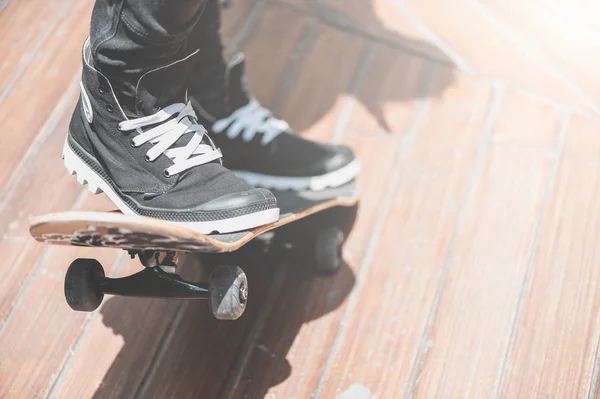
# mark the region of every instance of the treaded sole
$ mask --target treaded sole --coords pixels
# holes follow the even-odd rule
[[[76,175],[78,182],[83,185],[87,185],[89,192],[95,195],[104,192],[120,211],[128,215],[137,215],[137,213],[128,206],[102,177],[101,177],[81,159],[77,156],[69,146],[67,141],[65,141],[62,155],[66,170],[72,175]],[[279,208],[270,209],[233,218],[210,221],[190,222],[180,222],[170,221],[168,222],[188,228],[203,234],[224,233],[247,230],[267,224],[275,222],[279,219]]]

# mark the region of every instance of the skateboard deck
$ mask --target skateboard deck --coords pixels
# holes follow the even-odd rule
[[[250,230],[224,234],[202,234],[187,228],[161,220],[147,217],[125,215],[119,211],[103,212],[70,211],[43,215],[32,220],[30,227],[30,235],[40,242],[52,245],[63,245],[116,248],[141,251],[151,250],[214,253],[235,251],[259,235],[311,215],[333,207],[350,207],[358,202],[357,182],[353,181],[342,186],[318,191],[295,192],[291,191],[272,191],[277,198],[280,211],[279,221]]]

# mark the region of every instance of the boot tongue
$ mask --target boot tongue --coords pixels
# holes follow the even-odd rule
[[[152,115],[163,108],[174,103],[187,103],[186,81],[192,64],[191,59],[198,52],[195,52],[187,57],[166,66],[160,67],[147,72],[139,79],[136,88],[136,94],[134,110],[135,115],[130,116],[137,117]]]
[[[226,77],[228,92],[229,106],[231,111],[234,111],[248,104],[249,100],[248,92],[246,88],[245,67],[245,56],[240,53],[233,56],[227,68]]]
[[[187,80],[188,74],[193,66],[192,59],[197,53],[197,51],[187,57],[166,66],[154,69],[144,74],[138,81],[136,89],[135,110],[134,118],[152,115],[170,105],[177,103],[188,104],[187,87]],[[193,136],[191,132],[181,136],[170,148],[183,147],[189,143]],[[179,180],[185,178],[188,174],[192,173],[192,169],[189,169],[177,175]],[[206,135],[202,140],[202,144],[207,144],[212,146]],[[215,160],[211,163],[219,162],[219,160]],[[193,120],[194,124],[198,121]]]

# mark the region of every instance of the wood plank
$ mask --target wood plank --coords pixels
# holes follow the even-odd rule
[[[3,140],[11,145],[5,145],[0,148],[0,192],[5,189],[10,179],[16,178],[13,174],[58,101],[81,68],[81,48],[84,40],[89,31],[89,22],[92,0],[75,1],[75,3],[52,35],[33,56],[32,60],[11,89],[10,94],[2,103],[0,110],[0,129],[3,133]]]
[[[417,350],[418,343],[427,321],[427,312],[434,299],[435,288],[470,182],[491,101],[491,87],[486,83],[457,73],[455,85],[432,100],[431,106],[404,157],[399,160],[395,169],[397,186],[391,187],[390,208],[375,242],[369,253],[360,278],[362,282],[351,298],[325,369],[319,386],[311,387],[322,398],[336,397],[355,383],[366,387],[378,397],[402,397],[401,390],[406,389]]]
[[[508,89],[505,94],[503,102],[500,106],[499,115],[493,126],[492,141],[497,144],[519,147],[528,149],[555,150],[564,120],[564,114],[557,106],[530,94],[517,90]]]
[[[427,349],[417,373],[416,397],[427,397],[431,396],[477,398],[496,396],[502,370],[502,360],[509,346],[513,320],[516,315],[518,300],[530,257],[534,247],[545,194],[553,171],[554,156],[502,148],[493,148],[488,152],[481,176],[467,210],[450,260],[448,274],[442,290],[434,322],[425,338]]]
[[[516,341],[507,368],[508,372],[505,390],[505,397],[545,398],[549,397],[596,398],[599,394],[593,371],[599,367],[597,361],[600,324],[597,315],[600,304],[599,276],[597,243],[600,236],[600,216],[598,158],[600,152],[599,121],[575,116],[570,125],[565,149],[555,185],[554,193],[541,234],[539,249],[531,274],[532,278],[522,298],[523,309],[516,333]],[[591,390],[592,383],[596,386],[596,391]]]
[[[281,117],[306,138],[315,140],[328,141],[334,133],[336,125],[344,106],[350,98],[353,87],[353,82],[357,79],[366,49],[366,44],[364,40],[324,26],[319,26],[316,30],[314,40],[307,50],[307,55],[303,62],[299,65],[300,69],[298,75],[290,89],[291,96],[281,111]]]
[[[44,248],[28,239],[24,238],[5,237],[0,242],[0,251],[2,251],[5,266],[3,277],[0,281],[0,320],[4,320],[11,311],[20,292],[34,270],[44,252]]]
[[[81,325],[80,321],[85,324],[86,317],[80,313],[72,312],[65,303],[62,282],[68,264],[77,257],[97,257],[104,265],[108,275],[113,271],[119,251],[104,251],[96,249],[89,251],[83,249],[69,248],[53,249],[34,242],[22,236],[13,236],[0,242],[0,246],[10,245],[4,253],[19,253],[21,257],[12,264],[19,266],[9,268],[2,282],[9,289],[2,289],[3,294],[0,298],[3,311],[7,312],[10,307],[15,307],[7,320],[4,314],[0,333],[4,344],[4,330],[8,329],[10,334],[16,335],[13,329],[20,329],[20,334],[29,335],[24,338],[13,338],[19,342],[9,349],[0,343],[0,353],[9,353],[13,362],[8,366],[18,368],[4,373],[11,378],[0,389],[21,390],[29,395],[33,392],[48,392],[62,366],[61,362],[69,356],[69,348],[64,349],[63,336],[68,342],[71,337],[69,328],[73,327],[73,333],[77,334]],[[34,385],[30,385],[20,377],[15,376],[22,361],[33,368],[31,372],[40,376],[40,380]],[[104,196],[95,196],[87,195],[79,205],[91,209],[105,209],[109,200]],[[58,323],[63,317],[67,325],[63,327],[50,324],[51,331],[47,336],[44,329],[36,325],[36,314],[40,319],[40,323],[45,324],[47,318],[53,317],[58,312]],[[81,187],[77,183],[73,184],[73,177],[63,173],[71,183],[73,191],[80,198]],[[60,142],[62,147],[62,133],[50,135],[50,139],[61,137],[61,140],[49,140],[51,144]],[[38,350],[44,353],[48,352],[48,357],[41,360],[36,357]],[[63,190],[63,204],[68,201],[70,190]],[[24,317],[32,308],[34,313],[31,317]],[[50,203],[43,206],[57,207],[57,203]],[[51,309],[39,308],[41,302]],[[55,180],[49,180],[49,183],[63,180],[59,177]],[[23,284],[12,286],[16,281]],[[55,172],[57,167],[48,169]],[[35,159],[48,159],[43,156]],[[32,168],[35,172],[40,169]],[[61,159],[57,156],[53,159]],[[18,272],[11,274],[13,270]]]
[[[86,314],[72,311],[65,302],[63,290],[65,271],[70,262],[79,257],[96,257],[104,266],[109,276],[114,269],[118,256],[122,252],[100,249],[92,250],[73,247],[53,248],[47,252],[47,256],[31,278],[31,282],[21,294],[17,308],[7,320],[0,331],[0,352],[3,360],[0,364],[0,373],[2,377],[0,397],[39,397],[46,396],[83,327],[87,319]]]
[[[39,46],[45,42],[49,33],[64,19],[69,0],[58,0],[56,1],[45,1],[37,4],[27,1],[12,1],[2,8],[0,4],[0,50],[2,57],[0,61],[0,104],[7,93],[8,87],[22,71],[25,66],[31,62]]]
[[[70,110],[57,125],[57,134],[52,134],[45,147],[47,157],[38,157],[21,182],[9,196],[9,200],[0,213],[0,232],[3,232],[3,239],[0,243],[0,249],[5,257],[7,264],[16,265],[6,269],[0,284],[0,290],[3,294],[0,298],[0,319],[4,319],[11,310],[15,300],[32,273],[35,269],[40,258],[45,252],[46,247],[33,241],[28,232],[29,220],[33,214],[62,210],[66,205],[69,209],[81,199],[82,188],[73,177],[68,175],[60,165],[55,165],[60,159],[60,153],[63,141],[60,127],[67,124]],[[85,202],[92,205],[90,209],[106,209],[107,198],[103,196],[99,196],[91,198],[87,198]],[[32,184],[43,192],[50,192],[50,196],[38,195],[31,195],[31,181],[42,184]],[[102,207],[95,208],[94,203],[103,203]],[[28,202],[20,202],[20,198],[27,198]],[[40,169],[49,173],[39,173]],[[48,168],[40,166],[48,164]]]
[[[224,42],[227,43],[234,39],[239,34],[246,23],[248,17],[253,10],[260,2],[260,0],[247,0],[245,1],[235,2],[233,7],[229,9],[222,9],[221,14],[222,18],[221,33]]]
[[[39,150],[43,155],[33,154],[34,158],[25,170],[21,171],[22,175],[16,185],[6,194],[5,201],[0,211],[0,233],[4,238],[0,243],[0,249],[4,255],[12,264],[17,266],[7,268],[0,282],[0,320],[5,318],[12,308],[19,293],[28,280],[30,275],[37,266],[37,261],[42,252],[42,246],[30,238],[28,230],[29,220],[32,215],[53,211],[70,209],[76,202],[83,188],[77,183],[75,178],[67,173],[62,164],[61,154],[65,136],[72,111],[70,108],[64,108],[62,116],[47,138],[39,144]],[[73,98],[65,104],[73,103]]]
[[[598,12],[598,6],[590,1],[585,8],[579,7],[574,10],[571,4],[550,4],[542,0],[529,1],[524,4],[517,0],[504,1],[494,0],[484,0],[480,3],[503,25],[530,51],[554,69],[595,103],[597,112],[600,108],[600,83],[597,78],[597,72],[600,67],[600,57],[597,50],[600,46],[600,29],[596,24],[586,23],[585,18],[581,19],[581,14],[594,14]]]
[[[249,91],[265,106],[270,109],[276,107],[281,94],[281,90],[290,71],[297,53],[299,40],[307,27],[307,22],[305,18],[276,5],[270,5],[263,10],[256,25],[260,29],[255,29],[242,50],[247,56],[246,70]]]
[[[368,67],[364,83],[357,96],[365,106],[350,108],[352,117],[348,124],[354,128],[343,137],[342,141],[353,148],[364,165],[358,180],[361,190],[360,207],[355,227],[345,246],[344,255],[347,265],[335,275],[327,278],[310,276],[313,265],[297,260],[298,265],[285,276],[270,318],[257,341],[233,397],[239,398],[271,396],[276,397],[310,397],[313,393],[333,342],[341,319],[346,309],[346,298],[353,287],[379,214],[384,193],[392,176],[396,172],[398,151],[405,145],[406,135],[415,119],[417,100],[424,91],[424,84],[430,82],[425,76],[430,65],[420,59],[379,47]],[[368,110],[381,106],[379,93],[384,87],[406,101],[387,104],[387,112],[396,116],[390,120],[390,129],[400,133],[385,136],[379,135],[379,123]],[[311,92],[305,91],[305,102],[310,101]],[[314,77],[318,88],[318,78],[323,79],[325,75]],[[324,129],[320,134],[325,136],[330,133]]]
[[[82,190],[82,186],[77,183],[76,178],[68,174],[64,166],[61,155],[63,146],[68,130],[69,122],[79,94],[77,81],[73,80],[70,88],[66,90],[64,97],[53,112],[55,116],[55,123],[50,122],[46,127],[47,131],[42,132],[35,146],[29,150],[28,157],[20,171],[19,179],[4,192],[0,208],[0,234],[11,237],[29,237],[29,221],[33,217],[44,213],[70,209],[76,198]]]
[[[477,2],[462,1],[458,3],[454,2],[431,0],[407,0],[403,2],[407,11],[420,21],[426,29],[439,38],[441,42],[457,56],[453,58],[459,68],[469,71],[475,71],[482,74],[533,90],[537,93],[583,109],[590,106],[586,98],[567,83],[561,80],[549,69],[516,41],[512,36],[491,20],[487,14],[483,12]]]

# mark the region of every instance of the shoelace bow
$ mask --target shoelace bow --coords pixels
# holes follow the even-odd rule
[[[229,117],[216,121],[212,127],[213,131],[218,134],[226,130],[226,134],[230,139],[234,139],[242,133],[242,140],[249,142],[258,134],[262,134],[261,145],[266,145],[276,138],[280,134],[288,130],[289,126],[286,122],[273,117],[270,111],[262,107],[258,101],[253,98],[248,104],[233,112]]]

